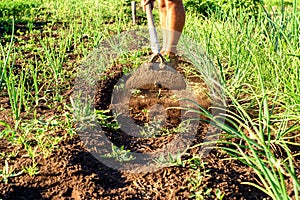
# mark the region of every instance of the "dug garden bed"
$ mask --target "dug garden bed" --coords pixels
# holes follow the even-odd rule
[[[222,198],[227,199],[259,199],[268,198],[263,192],[242,182],[256,182],[257,178],[253,170],[236,160],[231,158],[223,151],[219,149],[212,150],[206,157],[197,159],[197,154],[201,151],[199,146],[188,150],[182,160],[190,160],[184,165],[176,165],[163,168],[153,172],[135,174],[127,172],[123,172],[107,167],[92,156],[86,149],[77,135],[62,141],[50,157],[38,160],[39,174],[32,176],[25,174],[9,179],[8,184],[0,182],[1,193],[0,198],[5,199],[101,199],[191,199],[199,198],[210,199]],[[141,91],[130,100],[130,115],[136,122],[143,125],[149,121],[149,113],[143,111],[158,103],[167,107],[177,106],[175,101],[170,100],[170,91],[161,91],[158,96],[158,91]],[[174,133],[163,134],[152,137],[140,139],[121,134],[114,129],[103,127],[106,133],[117,146],[123,146],[132,151],[152,151],[173,139]],[[100,80],[95,100],[96,108],[100,110],[109,110],[111,100],[109,95],[122,75],[124,65],[116,65],[108,69],[105,73],[111,75],[106,79]],[[167,115],[166,128],[176,127],[180,113],[172,109]],[[195,144],[202,142],[208,126],[203,122],[198,127]],[[14,168],[18,169],[29,161],[20,153],[14,160]],[[1,140],[1,150],[5,152],[11,148],[5,140]],[[188,81],[203,84],[200,78],[194,77]],[[179,65],[184,66],[190,64],[180,59]],[[184,73],[182,68],[178,68],[180,72]]]

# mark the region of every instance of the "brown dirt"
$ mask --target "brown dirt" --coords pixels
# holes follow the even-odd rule
[[[54,152],[52,156],[46,160],[39,160],[40,166],[40,173],[35,176],[24,175],[10,179],[10,183],[6,185],[1,182],[0,187],[2,192],[0,198],[5,199],[107,199],[187,199],[191,193],[189,190],[188,179],[194,175],[196,171],[180,167],[173,167],[165,168],[153,173],[136,175],[125,173],[121,173],[105,166],[84,150],[83,146],[78,138],[72,138],[74,139],[63,142],[60,149]],[[218,188],[227,195],[225,199],[261,199],[265,196],[259,191],[249,186],[241,185],[242,181],[255,180],[253,174],[245,167],[241,167],[239,162],[233,161],[223,161],[217,156],[218,152],[213,152],[206,160],[205,168],[210,170],[210,176],[204,178],[199,189],[213,188],[215,190]],[[214,196],[207,196],[206,199],[214,199]]]
[[[50,158],[37,160],[40,173],[32,177],[26,174],[9,179],[9,184],[0,183],[0,199],[32,199],[73,199],[77,200],[82,199],[164,199],[168,200],[175,199],[187,199],[193,194],[190,178],[196,178],[197,172],[208,170],[207,175],[203,175],[201,183],[196,190],[201,191],[205,199],[216,199],[215,193],[218,189],[225,194],[224,199],[259,199],[268,198],[263,193],[254,187],[242,184],[242,182],[255,182],[257,178],[252,170],[238,161],[226,159],[228,156],[219,150],[213,150],[203,161],[206,165],[193,170],[188,167],[170,167],[164,168],[152,173],[140,174],[133,174],[121,172],[107,167],[94,158],[90,153],[86,151],[83,145],[77,136],[75,136],[60,143],[60,147],[54,151]],[[144,114],[137,115],[144,109],[155,103],[164,103],[169,107],[177,104],[163,97],[168,97],[168,91],[162,91],[162,98],[157,99],[156,92],[142,91],[142,93],[131,99],[130,105],[132,108],[131,115],[137,122],[146,123],[149,117]],[[107,94],[111,94],[113,87],[122,75],[122,66],[116,65],[106,73],[109,74],[115,74],[107,79],[103,80],[99,83],[99,91],[95,100],[98,109],[109,109],[110,99]],[[150,143],[157,149],[161,142],[168,142],[171,136],[169,136],[145,139],[143,142]],[[178,113],[169,111],[167,122],[174,127],[178,124]],[[15,167],[17,170],[28,161],[21,154],[12,160]],[[113,135],[115,141],[124,144],[124,137],[113,131],[107,129],[107,134]],[[197,142],[201,140],[206,130],[206,126],[202,124],[199,128],[197,134]],[[1,152],[5,152],[11,148],[6,140],[0,140],[0,146]],[[128,147],[140,149],[139,143],[130,143],[133,139],[128,140]],[[148,104],[140,100],[142,95],[149,99]],[[199,152],[199,148],[195,148],[189,151],[192,154]],[[209,189],[213,189],[210,194],[203,194]],[[192,81],[200,83],[196,78]]]

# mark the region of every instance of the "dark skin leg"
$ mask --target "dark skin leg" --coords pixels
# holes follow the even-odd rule
[[[168,55],[173,56],[176,54],[177,50],[176,48],[181,34],[185,23],[185,12],[182,0],[158,0],[160,15],[160,22],[163,34],[163,45],[162,52],[164,55]],[[142,0],[142,6],[143,4],[145,10],[145,4],[149,3],[153,4],[154,0]]]
[[[177,50],[176,48],[181,34],[185,23],[185,11],[183,5],[182,0],[159,0],[160,20],[161,27],[163,32],[163,44],[162,53],[166,55],[174,56],[176,54]]]

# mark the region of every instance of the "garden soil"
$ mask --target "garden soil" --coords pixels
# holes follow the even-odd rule
[[[136,174],[121,172],[110,168],[104,165],[92,156],[85,148],[77,135],[67,138],[59,144],[59,148],[55,149],[52,155],[45,159],[40,157],[37,161],[39,169],[39,173],[34,176],[24,174],[10,179],[8,184],[0,182],[0,199],[11,200],[66,199],[82,200],[91,199],[163,199],[167,200],[184,199],[195,199],[192,195],[196,192],[205,199],[217,199],[218,190],[224,195],[224,199],[270,199],[263,193],[254,187],[242,183],[245,182],[257,182],[258,178],[255,174],[253,170],[236,160],[230,159],[223,151],[216,149],[211,151],[203,160],[204,166],[196,169],[180,166],[166,167],[154,172]],[[109,96],[114,86],[122,75],[122,65],[115,65],[105,73],[114,75],[107,79],[99,81],[98,91],[95,100],[97,109],[108,109],[111,100]],[[164,103],[168,106],[173,106],[177,103],[169,101],[158,102],[157,92],[145,91],[141,93],[131,100],[130,105],[132,109],[131,114],[132,118],[138,123],[144,123],[148,120],[146,114],[141,114],[143,109],[148,108],[149,104]],[[113,131],[107,130],[107,135],[111,136],[116,145],[121,144],[126,145],[136,150],[144,148],[141,143],[149,145],[144,145],[152,148],[149,151],[160,147],[163,143],[167,143],[173,136],[163,136],[149,139],[145,139],[141,142],[134,142],[132,138],[126,138]],[[21,151],[16,158],[12,158],[15,169],[19,169],[23,166],[31,162]],[[207,125],[202,124],[197,132],[197,142],[201,142],[207,129]],[[179,123],[176,119],[177,115],[175,111],[169,113],[168,124],[171,127]],[[0,145],[1,153],[11,149],[8,142],[1,140]],[[189,150],[190,155],[199,152],[199,147]],[[167,97],[169,91],[162,91],[159,95]],[[148,101],[141,101],[139,95],[143,95],[147,97]],[[55,114],[50,109],[43,113],[47,115]],[[194,78],[189,81],[201,83],[201,79]],[[208,101],[203,101],[204,108],[210,105]],[[192,180],[198,180],[199,185],[195,185]],[[184,64],[184,60],[180,60],[180,65]],[[12,120],[6,119],[7,123]],[[127,144],[123,143],[127,140]],[[200,178],[197,174],[201,174]]]

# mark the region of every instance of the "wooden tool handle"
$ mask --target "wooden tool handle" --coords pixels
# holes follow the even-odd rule
[[[148,26],[150,37],[151,49],[154,54],[159,54],[160,52],[160,47],[156,30],[154,23],[154,20],[152,12],[151,3],[148,3],[146,6],[146,12],[147,16]]]

